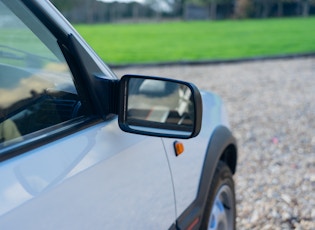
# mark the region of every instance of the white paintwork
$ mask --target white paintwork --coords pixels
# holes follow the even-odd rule
[[[169,168],[161,140],[162,139],[124,133],[118,129],[117,121],[103,123],[22,155],[1,163],[0,168],[0,229],[168,229],[175,219],[175,204]]]
[[[183,140],[185,151],[181,156],[175,157],[173,145],[174,139],[150,137],[125,133],[120,130],[116,120],[104,122],[13,158],[0,163],[0,229],[94,229],[167,229],[174,223],[176,219],[196,197],[200,177],[206,150],[212,131],[220,122],[225,121],[224,116],[220,113],[223,109],[220,101],[216,96],[203,94],[203,121],[201,133],[195,138],[188,140]],[[72,28],[46,1],[42,1],[42,6],[55,20],[67,34],[74,33],[76,37],[80,37]],[[107,78],[116,78],[111,72],[86,44],[88,52]]]
[[[214,94],[206,93],[202,93],[203,105],[203,118],[201,131],[198,136],[187,140],[178,140],[184,144],[184,153],[175,157],[173,144],[174,140],[170,139],[163,139],[167,150],[172,172],[176,197],[177,216],[179,216],[192,202],[196,197],[198,190],[198,188],[207,148],[210,140],[210,135],[217,125],[221,124],[222,120],[225,115],[221,114],[221,108],[223,105],[220,98]]]

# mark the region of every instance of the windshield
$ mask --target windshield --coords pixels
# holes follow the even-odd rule
[[[46,128],[74,118],[80,116],[75,107],[78,107],[80,103],[72,79],[72,75],[60,49],[56,38],[50,32],[20,1],[4,0],[0,0],[0,143],[8,144],[12,141],[22,141],[27,135]]]
[[[0,53],[1,63],[14,64],[14,65],[23,67],[42,66],[48,63],[55,62],[64,62],[63,57],[56,42],[56,38],[22,5],[16,3],[16,1],[8,0],[0,0]],[[48,43],[50,47],[46,47]]]

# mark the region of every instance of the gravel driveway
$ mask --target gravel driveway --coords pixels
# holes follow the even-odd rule
[[[140,68],[134,67],[114,70],[118,76],[128,73],[155,75],[181,79],[195,83],[201,89],[210,90],[220,95],[226,103],[233,132],[238,140],[239,148],[239,155],[237,173],[235,177],[238,211],[237,225],[238,229],[315,229],[315,58],[303,58],[297,59],[249,62],[245,63],[190,66],[150,67]]]

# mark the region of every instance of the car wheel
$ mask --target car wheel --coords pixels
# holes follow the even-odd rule
[[[202,222],[201,229],[206,229],[211,230],[218,229],[231,230],[235,229],[236,209],[235,196],[234,183],[231,171],[227,165],[223,162],[219,161],[210,189],[207,199]]]

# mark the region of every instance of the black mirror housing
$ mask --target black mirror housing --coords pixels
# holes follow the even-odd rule
[[[119,125],[122,130],[127,132],[160,137],[180,138],[185,139],[194,137],[198,135],[201,129],[202,113],[202,99],[199,91],[195,85],[187,82],[164,78],[148,76],[134,75],[126,75],[121,78],[119,85],[119,89],[120,99],[118,113],[118,119]]]

